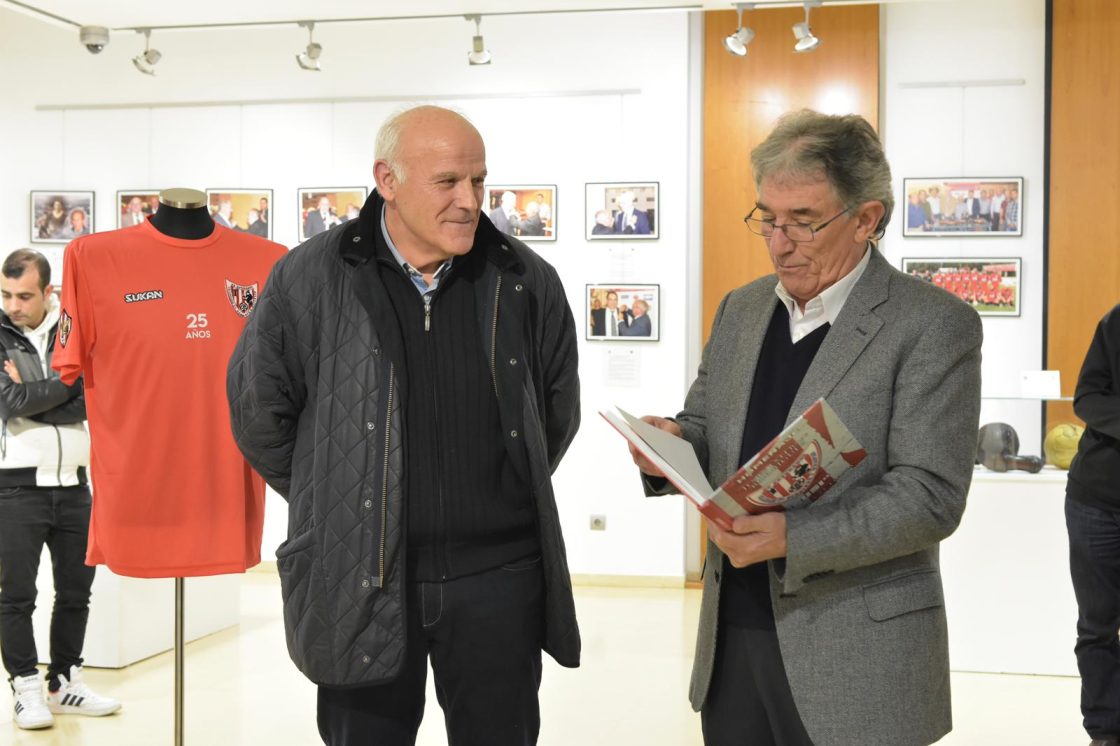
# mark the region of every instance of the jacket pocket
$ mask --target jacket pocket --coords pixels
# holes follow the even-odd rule
[[[284,542],[277,549],[276,554],[278,571],[280,578],[285,621],[290,631],[298,628],[310,612],[310,607],[314,601],[315,549],[314,541],[315,533],[313,528]]]
[[[864,586],[862,591],[870,619],[881,622],[909,613],[925,609],[943,606],[944,602],[942,586],[939,574],[934,568],[912,571]]]

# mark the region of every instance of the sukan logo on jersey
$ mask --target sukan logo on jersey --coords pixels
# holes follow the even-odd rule
[[[164,299],[164,291],[158,289],[132,293],[128,293],[123,296],[126,303],[133,303]]]
[[[72,318],[67,311],[63,310],[60,316],[58,327],[59,342],[61,346],[65,347],[70,336],[73,326],[73,322]]]
[[[255,283],[251,285],[241,285],[226,279],[225,284],[227,298],[235,311],[242,317],[248,317],[254,306],[258,296],[258,291],[259,283]]]

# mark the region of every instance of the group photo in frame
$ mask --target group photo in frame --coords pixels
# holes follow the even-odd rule
[[[158,189],[134,189],[130,190],[117,190],[116,195],[116,228],[130,227],[142,223],[149,217],[157,212],[160,204]]]
[[[659,313],[660,307],[659,284],[628,284],[622,285],[600,284],[588,284],[586,288],[585,339],[599,341],[659,341]]]
[[[965,235],[981,237],[1022,235],[1022,223],[1023,177],[984,178],[970,177],[948,178],[903,178],[903,236],[960,236]]]
[[[330,228],[357,217],[366,199],[368,192],[366,187],[349,186],[351,187],[324,187],[302,188],[298,190],[297,202],[299,211],[298,218],[298,234],[300,243]]]
[[[659,182],[597,182],[585,184],[585,216],[586,236],[587,240],[618,239],[657,239],[659,235]]]
[[[271,206],[274,192],[270,189],[218,189],[207,188],[206,193],[209,212],[215,223],[231,229],[249,233],[267,239],[272,240]]]
[[[982,316],[1021,316],[1021,258],[1011,258],[902,258],[902,271],[942,288],[968,303]]]
[[[557,185],[487,185],[484,197],[483,210],[500,231],[525,241],[556,241],[556,209]]]
[[[32,190],[30,194],[30,241],[36,243],[59,243],[64,244],[75,238],[94,232],[94,206],[95,196],[93,191],[41,190]]]

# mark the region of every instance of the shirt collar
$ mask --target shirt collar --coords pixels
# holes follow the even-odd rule
[[[786,307],[792,323],[808,315],[820,316],[830,324],[834,323],[855,285],[868,266],[873,247],[868,243],[862,258],[850,272],[806,303],[804,312],[801,310],[796,301],[778,280],[775,289],[776,294]]]
[[[380,226],[387,245],[395,261],[399,264],[421,293],[425,294],[435,290],[439,283],[449,272],[454,260],[454,256],[444,261],[434,273],[430,284],[424,280],[423,274],[409,264],[399,252],[388,231],[386,221],[386,205],[382,204]]]

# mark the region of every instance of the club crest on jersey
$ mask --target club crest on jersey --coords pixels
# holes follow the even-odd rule
[[[226,279],[225,284],[227,298],[235,311],[242,317],[248,317],[254,306],[258,296],[258,290],[259,284],[255,283],[251,285],[241,285]]]
[[[59,343],[65,348],[72,330],[73,322],[72,318],[67,311],[63,310],[60,316],[58,327]]]

